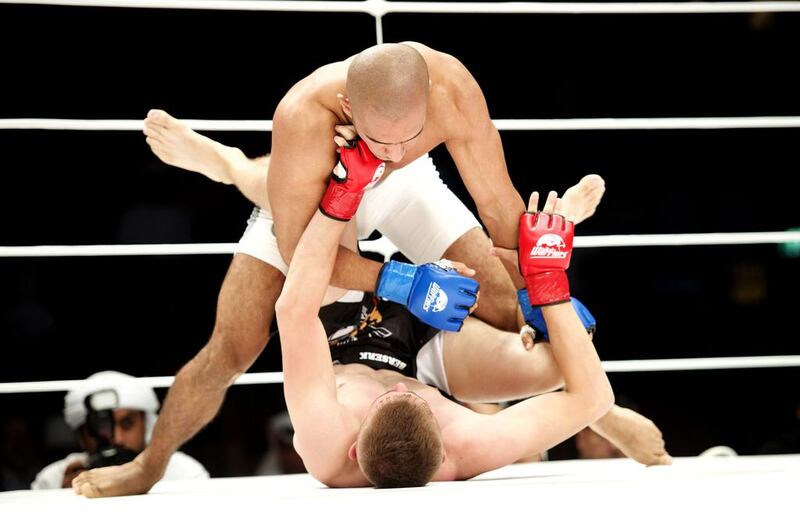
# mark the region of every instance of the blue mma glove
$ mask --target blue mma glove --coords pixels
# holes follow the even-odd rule
[[[526,323],[532,327],[535,331],[536,339],[540,339],[549,340],[549,337],[546,324],[540,307],[531,305],[526,288],[518,290],[518,301]],[[594,333],[596,329],[596,321],[594,317],[585,305],[576,298],[570,297],[573,307],[588,333]]]
[[[461,330],[464,319],[469,315],[469,310],[476,302],[479,285],[476,280],[459,274],[447,260],[418,266],[396,261],[388,261],[381,269],[375,294],[380,298],[404,305],[415,316],[423,322],[437,329],[456,332]]]

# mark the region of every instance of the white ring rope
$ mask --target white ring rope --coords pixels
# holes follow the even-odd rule
[[[779,128],[793,128],[800,127],[800,116],[754,116],[750,117],[634,118],[580,118],[558,119],[498,119],[492,120],[500,131],[510,131],[541,130],[545,131],[568,130],[663,130],[716,129]],[[143,119],[119,120],[111,119],[93,120],[30,118],[9,118],[0,120],[0,130],[63,130],[86,131],[141,131],[143,127]],[[200,131],[223,131],[272,132],[272,120],[214,120],[182,119],[190,128]]]
[[[0,130],[65,130],[88,131],[142,131],[144,127],[143,119],[126,120],[110,119],[89,120],[69,119],[23,118],[11,118],[9,119],[0,119]],[[205,120],[186,119],[181,120],[194,130],[207,131],[235,131],[272,132],[272,121],[266,120],[237,120],[233,121],[217,120]]]
[[[179,9],[260,11],[331,12],[364,12],[378,18],[390,13],[405,13],[520,14],[633,14],[742,13],[765,12],[800,12],[800,2],[793,1],[697,2],[607,2],[593,3],[568,2],[398,2],[382,0],[350,1],[272,0],[0,0],[0,4],[15,4],[99,7]]]
[[[32,257],[115,256],[173,255],[233,254],[237,243],[188,243],[186,244],[134,244],[112,245],[88,245],[66,246],[61,245],[19,246],[8,246],[0,247],[0,257]]]
[[[667,234],[580,236],[575,237],[573,246],[586,248],[609,247],[731,245],[772,244],[800,242],[800,230],[780,232]],[[78,245],[0,246],[0,257],[63,257],[86,256],[131,256],[154,255],[196,255],[233,254],[237,243],[200,243],[196,244],[135,244],[113,245]],[[374,250],[368,247],[362,249],[366,251]]]
[[[787,356],[755,356],[733,357],[638,360],[602,361],[605,371],[609,373],[620,372],[647,372],[734,369],[800,367],[800,355]],[[83,380],[61,380],[56,381],[22,382],[0,383],[0,394],[23,393],[54,392],[68,391],[83,383]],[[235,381],[234,385],[266,384],[283,383],[283,376],[282,372],[245,373]],[[171,386],[175,376],[160,376],[158,377],[143,377],[139,379],[155,388],[165,388]]]
[[[733,245],[762,244],[800,242],[800,231],[788,231],[786,232],[717,233],[675,234],[610,235],[598,236],[575,236],[574,241],[574,247],[597,247],[666,246]]]

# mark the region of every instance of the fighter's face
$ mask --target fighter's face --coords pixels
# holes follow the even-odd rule
[[[404,157],[407,150],[421,135],[424,127],[426,110],[424,106],[410,111],[399,119],[388,119],[370,110],[365,110],[364,113],[353,112],[353,123],[357,132],[377,158],[386,162],[399,162]]]
[[[383,405],[396,399],[408,399],[417,401],[427,406],[427,401],[416,393],[412,391],[410,391],[404,383],[397,383],[388,390],[376,398],[373,402],[368,413],[368,416]]]

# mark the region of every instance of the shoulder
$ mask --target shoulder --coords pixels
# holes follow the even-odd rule
[[[182,452],[176,452],[171,457],[162,480],[171,480],[194,479],[209,478],[209,474],[202,464],[190,456]]]
[[[412,45],[420,51],[427,62],[431,84],[431,94],[430,107],[433,119],[441,124],[446,140],[468,136],[477,127],[488,121],[488,113],[484,96],[479,84],[465,65],[455,56],[417,44]]]
[[[420,43],[411,41],[401,42],[410,46],[417,50],[424,58],[428,67],[430,78],[434,87],[439,86],[446,86],[447,90],[456,93],[467,92],[470,88],[478,86],[474,78],[466,66],[458,58],[451,54],[436,50]]]
[[[322,105],[316,98],[300,93],[290,93],[281,100],[275,111],[273,118],[273,133],[277,130],[284,133],[302,133],[326,131],[333,134],[333,126],[336,122],[335,114]]]
[[[278,104],[273,119],[273,124],[290,128],[298,128],[303,131],[310,130],[323,127],[333,133],[333,126],[338,120],[338,103],[336,94],[344,90],[346,71],[342,62],[338,62],[321,67],[291,87]]]
[[[437,475],[437,480],[462,480],[471,478],[480,473],[486,453],[492,449],[493,441],[486,442],[491,430],[492,416],[469,411],[470,413],[462,414],[455,420],[442,429],[442,433],[445,445],[446,459],[440,471],[441,475]]]

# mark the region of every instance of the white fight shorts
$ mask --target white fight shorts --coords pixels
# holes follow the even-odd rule
[[[430,157],[425,155],[406,166],[393,172],[375,187],[366,191],[355,217],[358,239],[366,239],[376,230],[389,239],[413,263],[422,264],[439,260],[448,248],[460,237],[468,231],[481,225],[475,217],[442,181]],[[248,221],[247,227],[234,252],[250,255],[280,270],[285,275],[288,271],[288,267],[281,257],[272,227],[272,214],[256,207]]]

